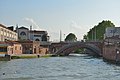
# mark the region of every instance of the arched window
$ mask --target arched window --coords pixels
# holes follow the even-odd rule
[[[38,39],[34,40],[37,41],[41,41]]]
[[[26,33],[22,31],[20,34],[21,35],[25,35],[26,37]]]

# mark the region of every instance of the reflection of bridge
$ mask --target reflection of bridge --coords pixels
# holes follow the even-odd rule
[[[89,50],[93,53],[90,55],[101,56],[102,52],[102,43],[100,42],[74,42],[72,43],[59,43],[53,44],[51,45],[51,49],[52,53],[55,53],[57,55],[67,56],[68,55],[77,49],[82,48],[84,48]]]

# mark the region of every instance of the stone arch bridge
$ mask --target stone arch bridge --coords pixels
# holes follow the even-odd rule
[[[80,48],[84,48],[89,50],[93,53],[90,55],[98,56],[102,56],[102,43],[100,42],[74,42],[70,43],[62,42],[60,43],[55,43],[51,44],[50,48],[50,52],[55,54],[56,55],[66,56],[73,52],[75,50]]]

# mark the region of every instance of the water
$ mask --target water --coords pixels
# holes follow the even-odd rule
[[[27,59],[17,59],[9,61],[0,61],[0,80],[120,80],[120,66],[118,66],[104,62],[103,61],[102,59],[92,58],[88,56],[80,55],[64,57],[53,57],[45,58]]]

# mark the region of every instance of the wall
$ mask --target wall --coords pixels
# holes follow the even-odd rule
[[[48,48],[40,47],[40,54],[45,55],[43,54],[48,54],[49,53],[49,49]]]
[[[5,41],[5,39],[9,40],[16,41],[18,40],[18,36],[17,33],[8,29],[7,28],[7,27],[1,24],[0,25],[0,41]]]
[[[39,51],[40,47],[40,42],[38,41],[33,41],[33,53],[35,54],[39,54],[40,53],[40,49]]]
[[[19,40],[28,40],[29,38],[29,34],[27,29],[18,29]],[[21,35],[21,32],[25,32],[26,35]]]
[[[104,46],[103,51],[103,58],[104,58],[108,60],[113,60],[111,61],[115,60],[116,55],[115,50],[115,46]]]
[[[22,45],[20,44],[12,44],[14,45],[9,45],[8,47],[8,51],[7,51],[9,55],[20,54],[22,54]]]
[[[108,37],[118,36],[120,39],[120,27],[109,27],[107,28],[106,29],[105,38]]]
[[[113,41],[113,42],[106,43],[108,42],[104,43],[103,52],[103,58],[107,60],[114,61],[119,61],[120,63],[120,44]],[[117,52],[117,51],[119,51],[118,55]]]
[[[20,44],[14,44],[14,46],[13,53],[16,54],[22,54],[22,45]]]

